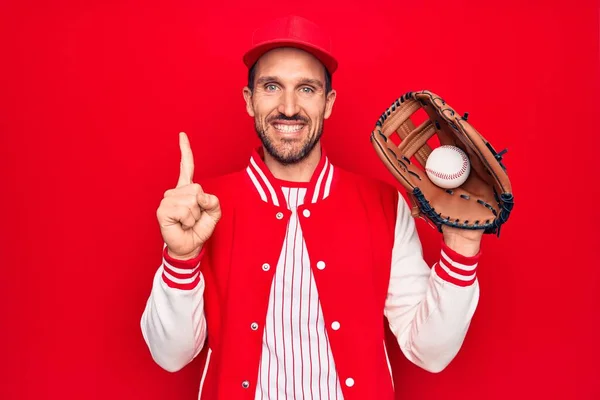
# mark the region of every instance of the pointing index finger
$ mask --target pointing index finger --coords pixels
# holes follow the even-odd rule
[[[179,141],[181,154],[180,173],[177,185],[179,187],[190,184],[192,183],[194,171],[194,163],[193,154],[191,149],[189,140],[185,132],[180,132],[179,137]]]

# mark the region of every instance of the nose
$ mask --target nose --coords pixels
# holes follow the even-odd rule
[[[298,114],[300,111],[295,93],[293,91],[289,92],[288,90],[281,98],[281,101],[278,107],[278,111],[282,114],[286,115],[287,117],[291,117]]]

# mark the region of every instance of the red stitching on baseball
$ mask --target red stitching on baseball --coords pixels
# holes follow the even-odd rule
[[[441,179],[455,179],[459,177],[465,172],[466,172],[467,166],[467,160],[466,156],[462,151],[462,150],[455,146],[447,146],[453,149],[456,149],[460,155],[463,161],[463,163],[460,170],[457,172],[453,174],[447,174],[432,170],[426,167],[426,171]]]

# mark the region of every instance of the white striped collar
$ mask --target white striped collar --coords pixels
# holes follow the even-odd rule
[[[283,207],[287,204],[281,186],[306,187],[307,191],[305,197],[305,202],[315,203],[326,198],[330,195],[331,189],[334,183],[335,170],[328,158],[322,145],[321,147],[321,158],[309,182],[303,183],[291,183],[283,182],[274,177],[264,162],[263,157],[263,151],[262,147],[254,150],[250,158],[249,164],[246,169],[248,175],[262,200],[278,207]]]

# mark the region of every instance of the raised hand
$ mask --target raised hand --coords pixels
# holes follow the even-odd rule
[[[177,259],[188,259],[197,256],[200,252],[205,242],[209,239],[221,217],[221,210],[218,198],[211,194],[205,193],[199,184],[193,183],[194,165],[193,155],[187,135],[181,131],[179,138],[181,156],[180,173],[176,188],[167,190],[157,210],[157,217],[163,239],[167,246],[169,255]]]

